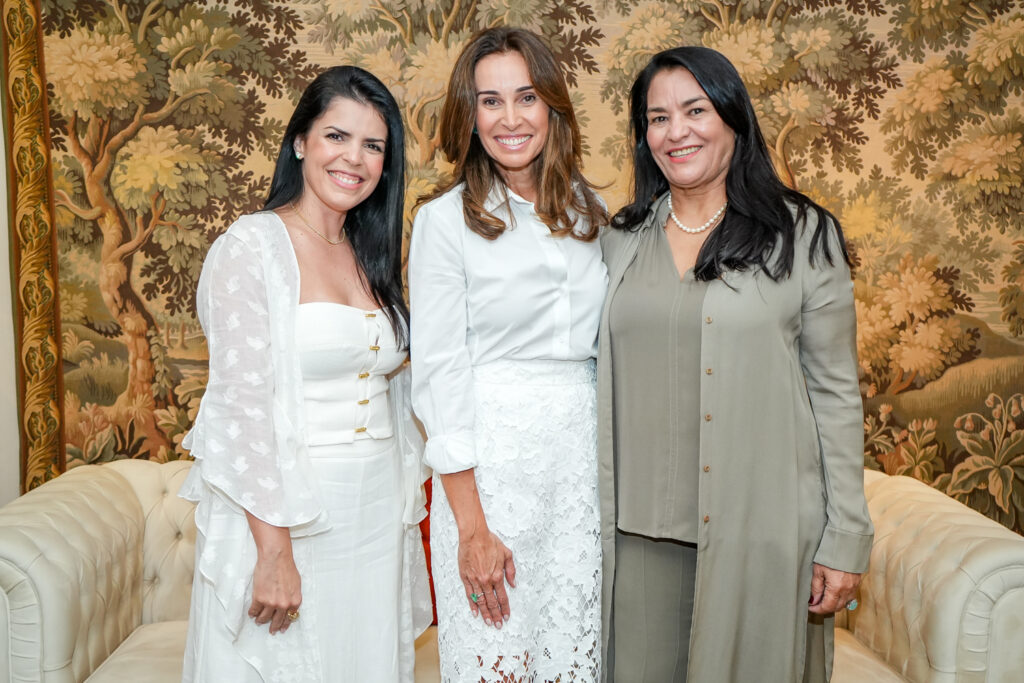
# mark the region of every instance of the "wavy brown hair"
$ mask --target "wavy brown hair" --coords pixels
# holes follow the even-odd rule
[[[549,108],[548,134],[543,148],[533,167],[537,189],[537,199],[534,204],[537,215],[555,236],[569,236],[584,241],[592,241],[609,218],[591,183],[582,175],[582,144],[580,132],[562,71],[550,49],[533,33],[520,28],[500,27],[482,31],[472,38],[458,57],[449,82],[440,122],[441,149],[455,168],[451,180],[419,199],[418,205],[443,194],[460,183],[465,183],[462,195],[466,225],[473,231],[487,239],[497,239],[507,227],[504,221],[485,209],[485,201],[492,188],[498,185],[507,193],[507,187],[497,167],[474,132],[477,106],[475,67],[483,58],[493,54],[516,52],[525,59],[533,89]],[[586,219],[589,228],[580,234],[574,230],[580,216]],[[570,216],[570,208],[578,217]]]

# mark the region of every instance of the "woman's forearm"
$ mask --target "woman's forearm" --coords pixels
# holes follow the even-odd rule
[[[455,519],[460,541],[473,537],[482,532],[487,531],[487,523],[480,499],[475,477],[475,469],[469,469],[458,472],[440,475],[444,490]]]
[[[292,548],[290,530],[286,527],[274,526],[258,518],[246,511],[247,521],[257,548],[258,560],[274,560],[292,557]]]

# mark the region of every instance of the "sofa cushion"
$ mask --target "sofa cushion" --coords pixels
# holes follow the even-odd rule
[[[835,628],[835,658],[831,683],[906,683],[906,679],[884,663],[875,653],[863,644],[849,631],[844,628]]]
[[[90,683],[125,683],[131,681],[145,681],[149,683],[181,683],[183,667],[183,654],[187,628],[187,620],[180,620],[143,625],[132,632],[86,681]]]

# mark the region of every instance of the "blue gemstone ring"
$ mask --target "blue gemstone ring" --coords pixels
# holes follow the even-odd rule
[[[847,603],[846,608],[849,611],[853,611],[857,609],[858,605],[858,600],[854,599]]]

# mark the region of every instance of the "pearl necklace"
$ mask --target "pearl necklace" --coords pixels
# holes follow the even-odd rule
[[[342,244],[346,238],[346,234],[343,227],[340,240],[333,240],[315,228],[310,223],[298,208],[294,200],[290,205],[293,210],[303,222],[307,228],[333,246]]]
[[[699,227],[695,228],[691,228],[683,224],[677,217],[674,212],[672,204],[671,196],[669,196],[670,217],[680,229],[689,234],[697,234],[703,232],[715,224],[722,215],[727,207],[728,201],[722,205],[709,220]]]

